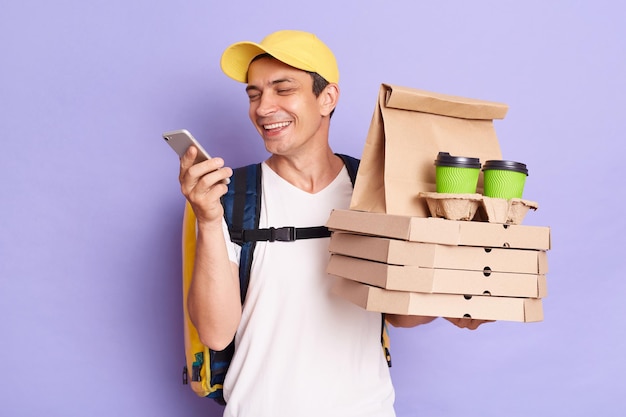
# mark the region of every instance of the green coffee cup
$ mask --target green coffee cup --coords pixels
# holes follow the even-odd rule
[[[481,165],[478,158],[453,156],[446,152],[439,152],[435,161],[436,171],[436,192],[441,193],[466,194],[476,193],[476,189],[480,172]]]
[[[516,198],[522,198],[523,192],[528,171],[525,164],[518,162],[502,160],[490,160],[485,162],[483,167],[484,181],[484,195],[488,197],[507,199]]]

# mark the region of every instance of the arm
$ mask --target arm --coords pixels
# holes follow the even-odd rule
[[[241,307],[237,266],[229,260],[222,224],[223,220],[223,209],[219,200],[226,192],[228,187],[220,182],[232,174],[230,168],[218,169],[223,166],[223,160],[215,158],[193,165],[197,150],[192,146],[181,159],[180,181],[182,192],[190,203],[197,218],[197,236],[195,261],[193,275],[188,294],[188,307],[190,318],[197,330],[202,343],[214,350],[222,350],[231,342],[241,318]]]
[[[431,322],[437,317],[400,315],[390,314],[386,314],[386,321],[395,327],[405,327],[403,328],[414,327]],[[468,318],[444,318],[459,328],[466,328],[471,330],[475,330],[482,324],[492,322],[491,320],[480,320]]]
[[[426,324],[432,322],[437,317],[421,316],[398,315],[396,314],[386,314],[385,317],[387,322],[396,327],[400,327],[404,328],[415,327],[419,325]]]

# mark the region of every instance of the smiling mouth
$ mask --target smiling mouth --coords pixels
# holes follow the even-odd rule
[[[290,125],[292,123],[290,122],[277,122],[279,123],[275,123],[263,125],[263,128],[266,130],[270,130],[282,128]]]

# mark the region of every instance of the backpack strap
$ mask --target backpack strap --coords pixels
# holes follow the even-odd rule
[[[243,305],[247,291],[254,249],[256,244],[256,240],[245,240],[245,232],[249,230],[258,230],[261,206],[261,164],[253,164],[235,169],[226,194],[221,198],[224,209],[224,215],[232,240],[241,246],[239,273],[240,279],[240,297]]]

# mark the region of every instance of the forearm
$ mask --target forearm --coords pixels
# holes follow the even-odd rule
[[[386,314],[385,317],[388,323],[389,323],[395,327],[403,327],[407,328],[429,323],[438,317],[422,316],[396,315],[397,314]]]
[[[438,317],[422,316],[414,316],[402,315],[386,314],[385,316],[388,323],[389,323],[395,327],[402,327],[407,328],[429,323],[436,319]],[[491,322],[494,320],[479,320],[468,318],[453,318],[443,317],[448,321],[460,328],[466,328],[471,330],[475,330],[482,324]]]
[[[193,276],[188,295],[188,307],[191,320],[198,331],[200,340],[211,349],[220,350],[226,347],[232,339],[238,327],[241,317],[241,306],[237,266],[229,260],[221,224],[216,224],[209,226],[199,226],[196,245],[196,253]]]

